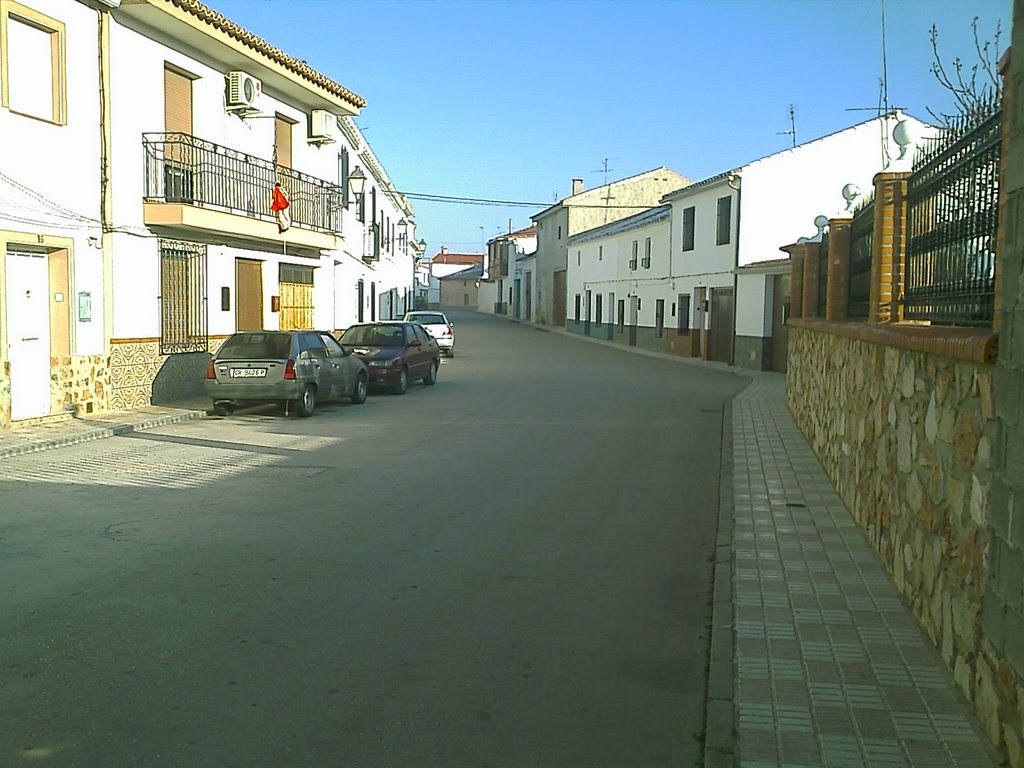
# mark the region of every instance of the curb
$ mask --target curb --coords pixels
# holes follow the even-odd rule
[[[732,400],[728,400],[723,411],[721,468],[719,495],[719,514],[715,548],[709,663],[705,713],[704,768],[734,768],[738,763],[738,746],[736,742],[735,707],[735,664],[733,626],[733,585],[732,580],[734,517],[733,485],[734,467],[732,416]]]
[[[19,445],[6,447],[0,446],[0,458],[12,457],[70,446],[181,422],[204,418],[208,415],[206,411],[190,410],[177,413],[158,416],[136,423],[126,423],[116,424],[106,427],[98,427],[71,434],[38,439]]]

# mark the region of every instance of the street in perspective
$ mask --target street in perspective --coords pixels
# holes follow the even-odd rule
[[[404,396],[373,391],[365,404],[327,403],[306,420],[267,405],[2,460],[0,476],[5,522],[0,545],[1,764],[11,765],[110,766],[592,766],[701,765],[724,406],[747,382],[728,370],[630,352],[466,311],[455,312],[460,354],[443,360],[435,387],[413,382]]]

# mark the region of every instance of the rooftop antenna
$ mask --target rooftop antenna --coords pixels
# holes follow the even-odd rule
[[[608,176],[609,172],[614,171],[614,169],[609,168],[609,159],[605,158],[603,161],[603,168],[596,171],[592,171],[591,173],[603,173],[604,177],[603,185],[607,185],[608,181]]]
[[[875,107],[846,108],[846,111],[875,111],[878,118],[887,117],[896,112],[905,110],[905,107],[890,105],[888,97],[887,72],[887,50],[885,4],[885,0],[880,0],[880,18],[882,71],[879,83],[879,104]],[[888,167],[891,161],[888,144],[888,132],[887,121],[880,121],[881,141],[881,159],[883,168]]]
[[[790,104],[788,108],[788,112],[790,124],[790,129],[786,131],[778,132],[775,135],[790,135],[792,140],[792,145],[795,149],[797,142],[796,138],[795,119],[795,112],[794,105]]]

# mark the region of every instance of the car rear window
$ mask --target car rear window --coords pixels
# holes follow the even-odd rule
[[[444,316],[440,314],[414,314],[409,316],[410,321],[426,325],[433,324],[447,324]]]
[[[349,346],[404,346],[405,342],[403,327],[399,325],[368,325],[351,327],[341,336],[341,344]]]
[[[253,333],[236,333],[226,341],[216,356],[220,359],[288,359],[291,346],[291,336],[286,333]]]

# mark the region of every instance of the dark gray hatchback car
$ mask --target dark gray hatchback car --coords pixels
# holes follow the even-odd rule
[[[205,393],[213,400],[215,413],[228,416],[237,406],[278,402],[302,416],[309,417],[314,412],[317,402],[347,398],[357,405],[366,401],[368,382],[367,368],[361,359],[346,349],[328,332],[311,330],[237,332],[229,337],[208,365],[204,382]]]

